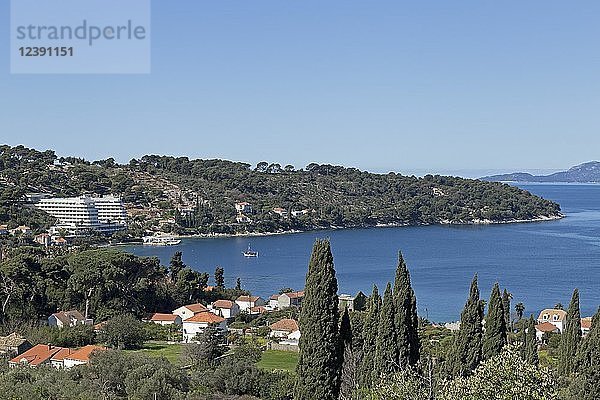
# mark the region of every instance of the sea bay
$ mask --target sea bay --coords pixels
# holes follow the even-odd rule
[[[387,281],[393,281],[398,251],[402,251],[409,267],[418,301],[419,314],[434,321],[450,321],[458,319],[466,298],[469,284],[474,274],[478,274],[483,298],[487,298],[492,285],[497,281],[513,294],[513,305],[522,300],[527,315],[560,302],[566,306],[575,287],[580,289],[582,315],[591,315],[600,304],[600,185],[556,184],[518,185],[534,194],[559,202],[566,218],[554,221],[510,224],[450,226],[427,226],[314,231],[294,234],[248,237],[204,238],[185,238],[180,245],[167,247],[129,246],[124,249],[137,255],[158,257],[165,266],[175,251],[182,251],[184,263],[195,269],[212,273],[218,264],[225,269],[226,284],[233,286],[239,277],[243,288],[265,298],[285,287],[302,289],[313,242],[317,238],[330,238],[334,255],[340,293],[356,294],[360,289],[368,295],[375,283],[382,291]],[[261,253],[259,258],[244,258],[241,253],[250,245]]]

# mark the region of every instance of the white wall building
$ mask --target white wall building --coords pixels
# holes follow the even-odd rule
[[[94,231],[106,233],[111,233],[126,228],[126,223],[127,213],[120,199],[112,196],[99,197],[79,196],[81,197],[61,198],[53,198],[41,199],[39,202],[35,203],[35,207],[46,212],[57,219],[57,223],[54,228],[54,232],[63,229],[72,234],[78,235]]]
[[[266,305],[266,303],[261,297],[257,296],[239,296],[235,302],[239,307],[240,311],[249,313],[252,308]]]
[[[203,332],[210,325],[216,326],[218,330],[225,331],[227,330],[226,319],[207,311],[196,313],[196,315],[183,321],[183,343],[190,343],[196,341],[196,335]]]

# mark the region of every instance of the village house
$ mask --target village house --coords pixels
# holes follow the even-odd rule
[[[272,294],[274,295],[270,296],[267,306],[270,310],[274,310],[278,309],[279,304],[278,302],[279,294]]]
[[[8,235],[9,231],[8,230],[8,226],[6,225],[0,225],[0,235]]]
[[[235,207],[236,211],[240,214],[251,214],[253,213],[253,209],[251,204],[247,202],[237,202],[239,203],[235,203]]]
[[[90,356],[97,351],[103,351],[107,349],[100,346],[93,345],[89,345],[83,347],[76,351],[69,354],[64,357],[64,368],[68,369],[74,366],[88,364],[90,360]]]
[[[299,217],[300,217],[309,213],[309,210],[305,209],[303,210],[293,210],[291,211],[291,215],[296,218]]]
[[[591,328],[592,321],[592,317],[585,317],[581,319],[581,328],[582,334],[585,338],[589,332]]]
[[[180,316],[175,314],[158,313],[154,313],[148,321],[162,326],[171,325],[182,325],[182,320]]]
[[[51,245],[52,241],[52,240],[51,236],[47,233],[41,233],[43,234],[36,235],[34,238],[34,242],[47,247]]]
[[[173,311],[172,313],[180,317],[182,321],[184,321],[189,318],[199,313],[203,312],[208,311],[207,307],[200,303],[191,304],[182,306]]]
[[[261,297],[257,296],[239,296],[235,302],[239,307],[241,312],[249,312],[253,307],[257,307],[266,305],[266,303]]]
[[[247,216],[243,214],[240,214],[236,216],[236,222],[239,223],[252,223],[252,220]]]
[[[281,345],[298,346],[300,337],[301,336],[298,324],[294,319],[283,319],[274,323],[269,326],[270,330],[269,337],[276,340]]]
[[[250,309],[249,312],[250,315],[257,315],[266,313],[268,311],[265,306],[255,306]]]
[[[50,362],[53,367],[59,369],[63,369],[64,367],[64,361],[65,357],[67,357],[77,351],[69,348],[61,348],[60,350],[51,357]]]
[[[342,311],[346,308],[350,311],[354,311],[354,303],[355,297],[347,294],[342,294],[338,296],[339,302],[339,307]]]
[[[37,367],[37,366],[51,364],[51,358],[63,348],[59,347],[48,345],[38,344],[21,354],[15,357],[8,362],[10,367],[22,366]]]
[[[227,330],[226,320],[222,317],[214,314],[212,312],[204,311],[206,312],[201,312],[183,321],[183,343],[189,343],[194,342],[197,334],[204,332],[207,327],[211,325],[215,326],[218,330],[225,331]]]
[[[539,342],[543,342],[542,341],[544,334],[549,333],[560,333],[560,331],[558,327],[553,324],[549,322],[542,322],[544,323],[538,324],[535,327],[536,333],[536,337]]]
[[[563,310],[555,309],[545,309],[540,312],[537,320],[538,324],[542,324],[546,322],[550,323],[559,329],[559,333],[562,333],[563,331],[567,313]]]
[[[25,235],[26,234],[30,234],[32,231],[30,227],[22,225],[19,226],[13,229],[9,230],[9,233],[12,235],[16,235],[21,234]]]
[[[12,333],[9,335],[4,337],[0,337],[0,354],[6,354],[13,357],[26,351],[30,349],[32,346],[27,339],[23,337],[16,333]]]
[[[292,292],[280,294],[278,297],[278,309],[282,309],[290,307],[301,307],[304,296],[304,291],[298,291],[296,292]]]
[[[61,329],[65,327],[72,327],[78,325],[93,325],[93,319],[86,319],[79,311],[75,310],[70,311],[61,311],[53,314],[48,317],[48,325],[53,327],[57,327]]]
[[[286,209],[279,207],[274,207],[272,211],[276,214],[284,218],[285,218],[288,216],[288,212]]]
[[[233,318],[240,314],[240,306],[235,302],[228,300],[217,300],[209,306],[209,310],[216,315],[220,316],[226,319]]]

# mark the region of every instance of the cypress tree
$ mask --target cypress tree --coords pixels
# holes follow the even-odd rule
[[[512,294],[510,294],[505,288],[502,295],[503,308],[504,310],[505,323],[507,328],[507,331],[511,331],[511,319],[510,315],[511,309],[511,300]]]
[[[530,363],[537,366],[539,364],[539,360],[537,348],[537,341],[535,327],[535,321],[533,315],[531,315],[528,321],[527,326],[527,330],[524,334],[525,339],[524,348],[525,348],[524,355],[524,360]]]
[[[344,348],[352,345],[352,331],[349,313],[347,307],[345,307],[344,312],[341,319],[340,326],[340,343],[342,355],[344,351]]]
[[[583,339],[576,356],[576,370],[577,374],[571,386],[571,391],[573,398],[586,399],[600,399],[600,307],[592,319],[592,324],[589,332],[585,339]]]
[[[376,285],[374,285],[371,297],[369,299],[367,313],[363,330],[363,336],[362,359],[359,378],[361,387],[371,387],[377,376],[375,368],[376,339],[378,334],[378,327],[381,304],[381,298]]]
[[[337,291],[338,287],[335,272],[333,258],[328,240],[317,240],[313,248],[306,279],[305,294],[299,320],[299,326],[302,333],[299,344],[300,350],[294,399],[299,400],[310,400],[314,399],[333,400],[338,398],[340,383],[340,374],[341,366],[338,324],[340,320]]]
[[[170,261],[170,276],[172,281],[175,282],[177,281],[177,278],[180,271],[186,268],[186,265],[183,263],[182,258],[182,252],[179,252],[179,251],[174,253]]]
[[[396,350],[398,357],[396,364],[401,367],[408,365],[414,365],[418,362],[419,356],[418,319],[416,305],[416,299],[411,284],[409,272],[401,252],[399,252],[398,261],[394,284],[394,294],[395,312],[394,323],[396,330]]]
[[[575,358],[581,339],[581,321],[578,289],[575,289],[572,296],[567,313],[565,326],[562,333],[559,349],[559,373],[566,376],[575,371],[574,370]]]
[[[488,312],[485,321],[485,329],[483,337],[482,354],[484,360],[489,359],[501,353],[502,350],[507,343],[507,332],[505,316],[503,304],[498,283],[496,283],[493,287],[488,305]]]
[[[469,297],[461,314],[461,325],[455,339],[450,358],[450,371],[453,376],[467,376],[480,364],[482,357],[482,334],[483,304],[481,300],[477,282],[477,275],[475,275],[471,284]]]
[[[394,325],[395,319],[395,308],[391,285],[388,281],[384,295],[379,317],[378,330],[376,341],[375,368],[378,377],[391,373],[397,370],[397,358],[398,360],[396,330]]]

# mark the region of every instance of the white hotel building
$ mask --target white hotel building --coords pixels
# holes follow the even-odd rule
[[[38,208],[46,212],[57,219],[57,223],[53,228],[54,232],[63,229],[70,233],[75,235],[88,233],[92,231],[104,233],[112,233],[126,228],[126,224],[127,214],[122,202],[119,198],[111,196],[100,197],[80,196],[81,197],[63,198],[52,198],[42,199],[34,205]]]

